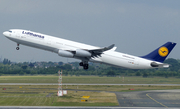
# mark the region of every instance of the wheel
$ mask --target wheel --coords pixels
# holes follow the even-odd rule
[[[83,66],[83,62],[80,62],[79,65],[82,66]]]
[[[84,64],[83,67],[85,70],[88,69],[88,64]]]
[[[16,47],[16,50],[19,50],[19,47]]]

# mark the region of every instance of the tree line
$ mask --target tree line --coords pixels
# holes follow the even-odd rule
[[[28,62],[18,63],[14,62],[14,63],[7,59],[4,59],[0,64],[0,75],[10,75],[8,74],[23,75],[28,74],[28,75],[47,74],[57,74],[58,70],[63,70],[63,74],[66,75],[77,75],[75,76],[84,75],[89,75],[108,76],[141,76],[146,77],[159,76],[168,78],[169,77],[180,77],[180,60],[178,59],[168,58],[170,59],[165,60],[164,64],[165,63],[170,64],[170,67],[168,68],[159,68],[153,69],[139,70],[127,69],[114,67],[102,64],[92,63],[89,64],[89,68],[88,70],[84,70],[83,68],[79,66],[79,62],[72,62],[68,63],[58,62],[32,62],[34,63]]]

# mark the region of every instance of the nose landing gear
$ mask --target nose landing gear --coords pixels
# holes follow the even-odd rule
[[[19,50],[19,44],[17,44],[16,50]]]

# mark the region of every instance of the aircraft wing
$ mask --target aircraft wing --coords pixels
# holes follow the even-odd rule
[[[112,48],[116,49],[116,47],[114,48],[115,44],[113,44],[107,47],[101,48],[100,49],[88,50],[92,55],[90,56],[92,57],[96,57],[101,56],[102,53],[111,49],[112,49]]]
[[[74,57],[72,56],[87,57],[94,57],[92,58],[96,57],[101,56],[102,53],[104,52],[112,49],[113,50],[114,50],[118,47],[113,47],[116,45],[113,44],[107,47],[95,49],[89,49],[91,50],[87,49],[74,49],[64,48],[58,49],[59,51],[58,52],[60,56],[69,56]]]

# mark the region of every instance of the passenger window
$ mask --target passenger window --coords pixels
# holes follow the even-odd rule
[[[8,31],[11,33],[12,33],[12,31]]]

